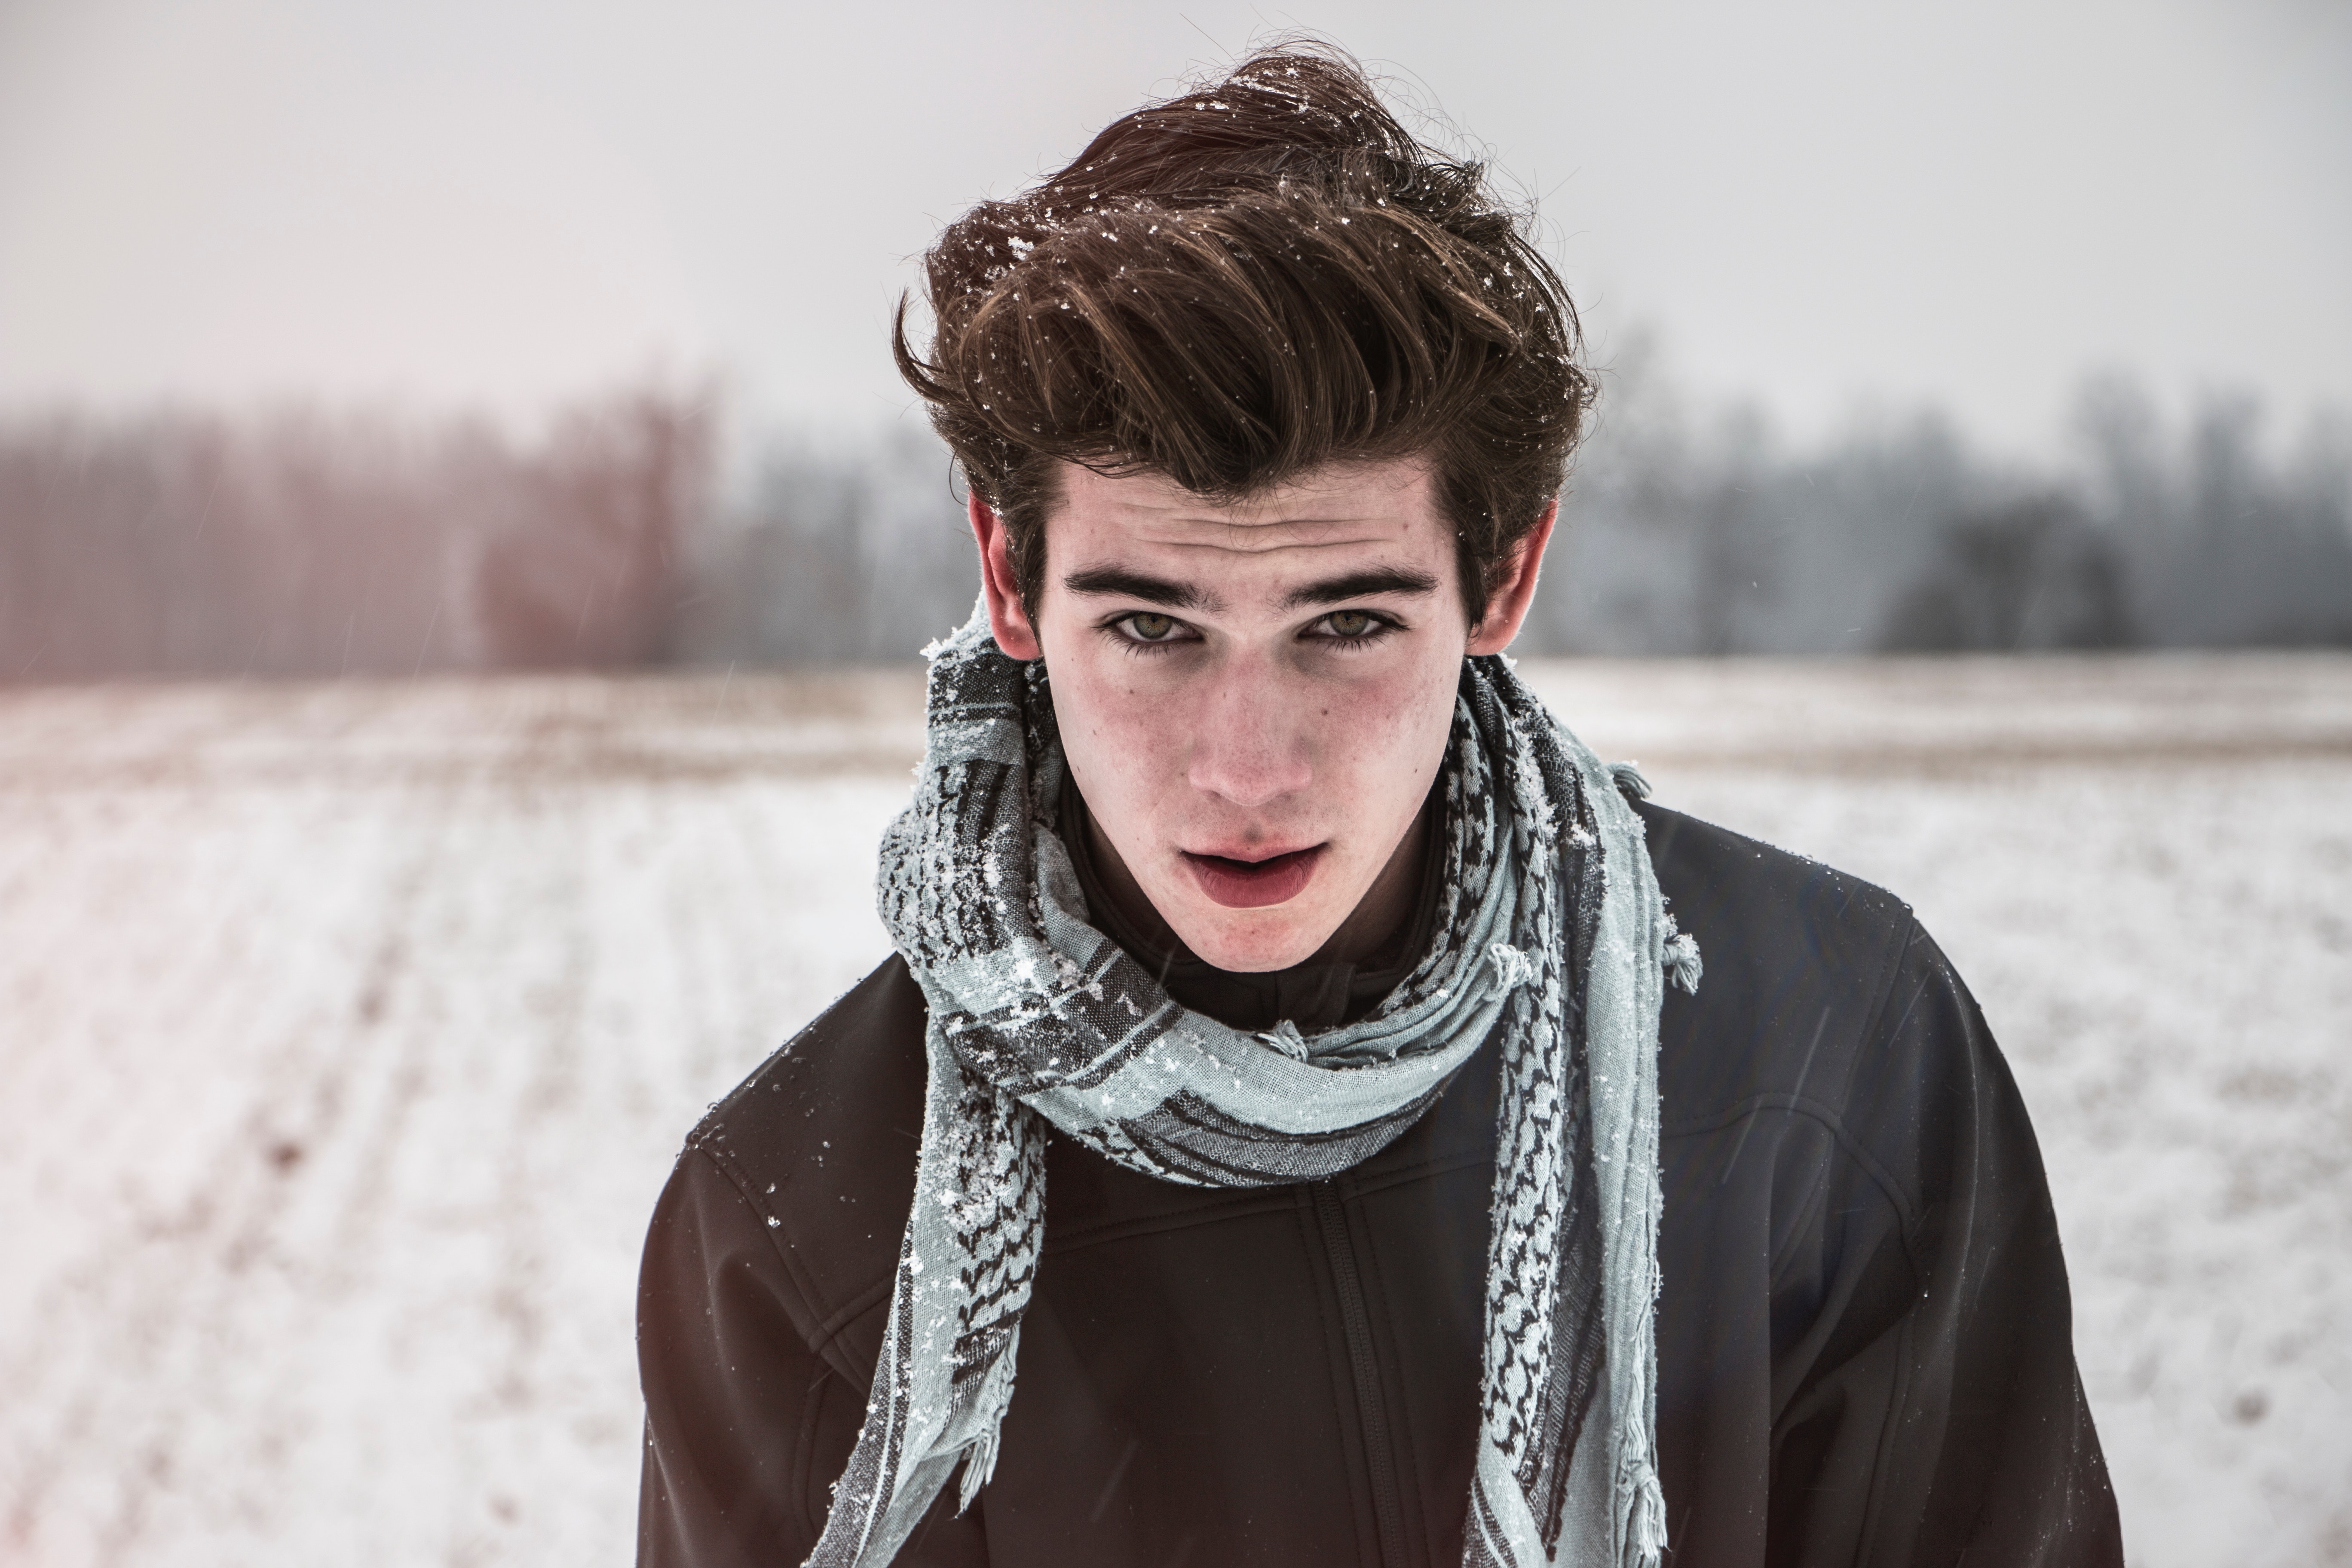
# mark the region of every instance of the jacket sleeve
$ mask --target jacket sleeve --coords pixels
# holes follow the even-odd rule
[[[691,1145],[678,1162],[656,1207],[646,1245],[639,1288],[638,1349],[646,1418],[638,1532],[638,1568],[782,1568],[805,1562],[824,1520],[831,1485],[845,1464],[864,1415],[867,1385],[852,1382],[804,1340],[787,1304],[797,1300],[775,1229],[761,1217],[716,1161]],[[958,1518],[949,1488],[895,1561],[905,1568],[982,1568],[987,1560],[980,1502]]]
[[[1777,1355],[1768,1561],[1774,1563],[1859,1563],[1901,1568],[1929,1564],[2120,1565],[2122,1557],[2116,1504],[2073,1354],[2069,1286],[2046,1177],[2021,1098],[1974,1001],[1934,943],[1914,926],[1842,1107],[1842,1168],[1818,1226],[1820,1261],[1786,1269],[1782,1279],[1820,1314]]]

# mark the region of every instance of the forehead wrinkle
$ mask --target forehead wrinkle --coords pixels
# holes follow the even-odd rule
[[[1292,540],[1244,544],[1221,540],[1142,540],[1155,549],[1186,552],[1210,552],[1244,556],[1263,557],[1287,551],[1319,551],[1388,544],[1393,541],[1379,538],[1350,538],[1335,540]]]
[[[1411,515],[1403,510],[1345,509],[1324,511],[1267,508],[1255,515],[1217,510],[1198,510],[1187,506],[1129,500],[1113,510],[1129,513],[1135,525],[1150,526],[1156,522],[1179,526],[1243,530],[1288,527],[1408,526]]]

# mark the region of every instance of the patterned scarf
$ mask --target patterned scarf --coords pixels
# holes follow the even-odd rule
[[[929,657],[928,749],[914,802],[884,839],[878,881],[880,913],[929,1002],[927,1102],[916,1184],[867,1415],[835,1498],[810,1568],[870,1568],[888,1562],[960,1465],[965,1506],[992,1472],[1043,1235],[1045,1124],[1117,1163],[1171,1182],[1238,1188],[1328,1179],[1375,1153],[1412,1126],[1474,1053],[1491,1043],[1502,1055],[1502,1089],[1487,1268],[1481,1438],[1466,1518],[1465,1564],[1525,1568],[1565,1563],[1655,1565],[1666,1531],[1654,1456],[1658,1021],[1665,972],[1695,989],[1698,953],[1664,912],[1637,819],[1592,755],[1559,727],[1499,657],[1466,659],[1443,778],[1442,889],[1429,951],[1387,998],[1359,1022],[1302,1037],[1293,1026],[1249,1035],[1179,1006],[1130,956],[1093,928],[1055,824],[1066,772],[1043,666],[1003,657],[978,615]]]

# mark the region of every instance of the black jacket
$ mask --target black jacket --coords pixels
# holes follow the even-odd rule
[[[1706,959],[1697,996],[1669,990],[1661,1027],[1664,1171],[1658,1433],[1673,1565],[2119,1563],[2116,1508],[2072,1356],[2068,1284],[2039,1154],[2019,1095],[1970,996],[1904,906],[1879,889],[1668,811],[1642,806],[1660,885]],[[1496,1079],[1487,1052],[1391,1148],[1332,1182],[1238,1192],[1175,1186],[1127,1172],[1056,1138],[1048,1157],[1046,1234],[993,1479],[961,1519],[943,1496],[900,1563],[1065,1568],[1458,1564],[1475,1435]],[[638,1553],[645,1568],[779,1568],[806,1556],[863,1415],[912,1182],[924,1080],[922,995],[893,958],[757,1070],[692,1135],[654,1216],[642,1274],[639,1352],[648,1415]]]

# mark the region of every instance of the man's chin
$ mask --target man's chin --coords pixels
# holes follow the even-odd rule
[[[1255,910],[1187,910],[1183,920],[1170,924],[1194,956],[1220,970],[1236,973],[1266,973],[1288,968],[1309,959],[1329,939],[1339,921],[1316,920],[1305,911],[1279,908]]]

